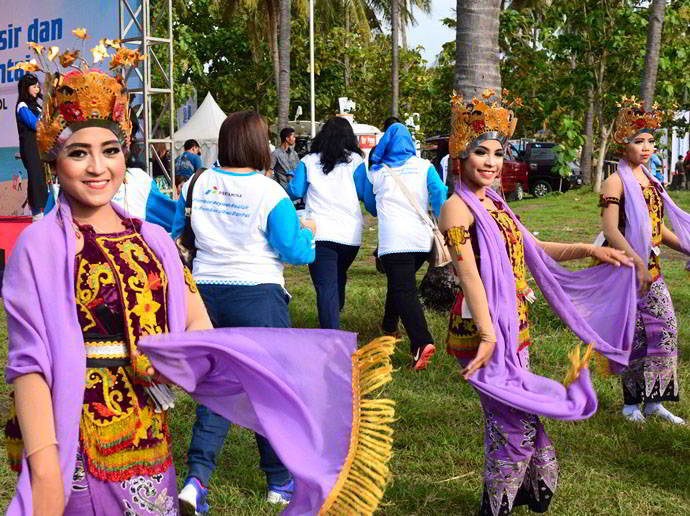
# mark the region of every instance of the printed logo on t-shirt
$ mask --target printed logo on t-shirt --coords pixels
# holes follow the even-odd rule
[[[213,186],[212,188],[208,189],[204,192],[204,195],[218,195],[234,197],[242,197],[242,194],[223,191],[219,190],[217,186]]]

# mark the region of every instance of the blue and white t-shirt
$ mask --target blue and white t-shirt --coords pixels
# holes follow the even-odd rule
[[[284,286],[283,263],[300,264],[312,263],[315,255],[313,237],[310,229],[301,229],[295,209],[284,190],[276,182],[260,173],[237,173],[214,168],[207,170],[200,175],[194,187],[191,220],[197,252],[193,265],[193,277],[197,283],[248,285],[272,283]],[[180,235],[184,227],[184,208],[189,181],[182,188],[173,227],[173,238]]]
[[[357,154],[350,154],[350,162],[337,164],[328,174],[324,174],[319,154],[315,153],[304,157],[295,170],[294,176],[287,186],[287,191],[292,199],[304,198],[306,218],[316,221],[316,240],[358,246],[360,245],[363,220],[360,207],[359,200],[363,200],[364,185],[366,180],[366,165],[364,159]]]
[[[431,230],[426,226],[390,173],[391,168],[384,167],[374,171],[369,171],[367,177],[375,200],[375,209],[369,209],[368,195],[365,191],[365,207],[378,217],[379,239],[378,256],[394,253],[415,252],[427,252],[431,250],[432,240]],[[431,203],[434,214],[439,217],[441,207],[445,199],[447,191],[433,165],[427,160],[412,156],[401,166],[393,168],[407,188],[416,198],[419,205],[423,209]]]

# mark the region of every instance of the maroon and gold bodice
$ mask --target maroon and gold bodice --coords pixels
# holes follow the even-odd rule
[[[646,186],[640,185],[647,208],[652,231],[652,240],[651,244],[652,248],[648,260],[648,270],[653,280],[658,279],[661,275],[660,260],[660,247],[662,243],[662,227],[664,216],[664,206],[661,194],[656,183],[651,182]],[[618,227],[620,232],[625,235],[626,218],[625,217],[625,197],[618,200],[614,198],[606,198],[600,195],[599,205],[602,209],[613,203],[619,205],[619,218]],[[608,246],[608,241],[603,244]]]
[[[161,263],[139,234],[138,221],[123,220],[126,230],[116,234],[98,234],[89,226],[79,226],[85,243],[75,260],[75,285],[78,319],[84,335],[87,357],[84,399],[80,427],[80,437],[89,472],[101,480],[122,481],[137,475],[151,475],[165,471],[171,463],[170,436],[165,412],[155,413],[155,405],[145,390],[151,379],[145,374],[150,364],[146,356],[133,354],[140,336],[167,332],[167,312],[166,308],[167,278]]]
[[[506,250],[511,263],[516,283],[517,303],[517,308],[519,324],[519,338],[516,344],[519,351],[531,344],[528,321],[526,297],[530,290],[526,280],[527,269],[524,254],[524,241],[523,236],[515,222],[499,202],[495,202],[497,210],[487,210],[496,223],[504,241]],[[480,341],[479,332],[473,320],[467,314],[463,317],[462,309],[464,294],[460,292],[451,311],[447,343],[447,351],[458,358],[469,359],[475,357]],[[481,259],[475,224],[470,227],[469,231],[477,265],[479,270]]]

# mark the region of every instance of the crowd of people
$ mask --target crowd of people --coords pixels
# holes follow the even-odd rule
[[[8,514],[202,514],[208,512],[209,483],[232,423],[254,430],[269,503],[287,504],[287,514],[372,513],[383,495],[391,446],[392,402],[366,396],[390,377],[392,344],[403,325],[410,343],[411,367],[420,373],[431,366],[436,347],[417,294],[415,275],[436,245],[423,211],[436,215],[461,290],[450,310],[446,347],[478,394],[484,414],[485,465],[479,515],[502,516],[525,504],[534,512],[546,512],[558,486],[558,459],[539,417],[578,421],[594,415],[598,404],[587,366],[593,349],[607,359],[610,371],[621,375],[624,419],[635,424],[655,416],[677,425],[685,422],[662,404],[679,400],[677,322],[661,268],[661,244],[690,256],[690,215],[679,209],[647,167],[661,115],[625,98],[613,132],[621,157],[617,173],[606,179],[601,198],[604,245],[539,241],[491,187],[501,172],[505,147],[518,122],[513,112],[499,101],[453,97],[450,154],[460,171],[452,193],[430,162],[417,156],[410,131],[396,119],[387,120],[382,138],[366,159],[346,118],[328,119],[301,160],[294,150],[294,129],[282,129],[280,146],[270,153],[267,124],[257,111],[231,113],[219,129],[217,165],[203,169],[198,141],[189,140],[176,166],[181,186],[177,203],[164,198],[146,172],[125,166],[132,132],[127,93],[114,77],[91,69],[67,73],[59,90],[47,85],[48,116],[41,118],[35,102],[38,89],[29,79],[17,113],[23,152],[33,148],[61,185],[55,204],[22,234],[5,272],[3,291],[9,338],[6,380],[14,386],[14,408],[5,428],[10,465],[20,474]],[[356,336],[340,326],[349,270],[361,247],[363,220],[361,204],[378,221],[378,257],[388,285],[380,332],[391,337],[356,349]],[[536,295],[528,283],[530,273],[552,311],[589,347],[573,354],[565,385],[529,370],[529,349],[534,337],[528,314]],[[283,264],[308,265],[316,296],[320,331],[291,329]],[[175,401],[172,383],[189,392],[198,404],[188,451],[186,480],[178,496],[171,446],[185,436],[172,435],[167,416]],[[72,85],[76,95],[103,96],[95,111],[76,120],[67,106],[76,100],[63,92]],[[172,238],[193,234],[190,268],[181,261]],[[597,265],[571,272],[558,262],[592,257]],[[304,199],[303,217],[294,208],[296,199]]]

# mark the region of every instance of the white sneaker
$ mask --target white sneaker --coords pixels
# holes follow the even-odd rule
[[[183,516],[200,516],[208,513],[209,507],[207,502],[208,490],[202,486],[195,476],[187,479],[183,488],[178,496],[180,511]]]
[[[638,405],[624,405],[622,411],[622,415],[629,421],[639,423],[645,423],[645,418],[640,409]]]
[[[684,425],[685,421],[681,418],[673,414],[660,403],[658,402],[653,402],[651,403],[646,403],[644,409],[644,414],[647,416],[651,415],[655,415],[667,420],[674,424]]]

